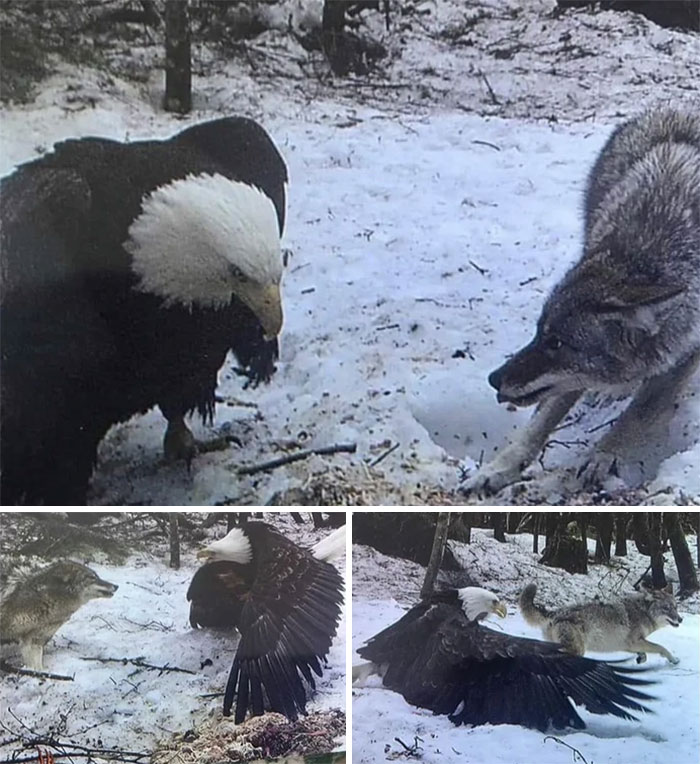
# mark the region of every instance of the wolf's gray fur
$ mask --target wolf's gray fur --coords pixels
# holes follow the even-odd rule
[[[581,656],[588,650],[605,652],[626,651],[637,653],[637,663],[646,661],[646,653],[659,653],[675,664],[679,662],[665,647],[645,639],[649,634],[667,625],[677,627],[682,621],[670,586],[663,590],[657,590],[626,596],[611,602],[594,601],[550,611],[534,603],[536,584],[528,584],[520,595],[520,604],[521,613],[528,624],[542,628],[544,639],[560,643],[567,652]]]
[[[585,200],[585,235],[583,256],[554,288],[544,306],[533,341],[490,375],[489,382],[498,392],[498,399],[520,406],[539,405],[533,417],[516,441],[500,451],[494,460],[466,484],[465,491],[494,492],[519,479],[522,470],[536,457],[551,431],[586,390],[630,394],[636,388],[635,397],[598,446],[589,479],[611,470],[618,458],[624,461],[625,453],[651,436],[662,440],[677,397],[700,360],[700,113],[663,109],[651,111],[616,128],[589,174]]]
[[[63,560],[53,564],[19,582],[0,605],[0,642],[19,642],[23,663],[32,670],[43,670],[43,647],[55,633],[84,603],[94,598],[111,597],[119,587],[100,578],[87,566],[68,560]]]

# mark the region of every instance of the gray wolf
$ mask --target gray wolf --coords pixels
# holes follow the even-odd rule
[[[18,642],[24,665],[33,670],[41,671],[43,667],[43,648],[60,627],[86,602],[94,598],[112,597],[118,586],[102,579],[87,566],[68,560],[61,560],[19,581],[0,605],[0,642]]]
[[[645,638],[666,625],[677,627],[682,622],[670,585],[665,589],[633,594],[610,602],[594,601],[550,611],[534,603],[536,584],[528,584],[520,595],[520,611],[527,623],[541,628],[545,639],[560,643],[566,652],[581,656],[588,650],[604,652],[625,651],[637,653],[637,663],[646,662],[646,653],[658,653],[674,664],[680,662],[664,647]]]
[[[521,406],[538,405],[533,417],[517,438],[465,484],[465,492],[493,493],[520,479],[522,470],[535,459],[551,432],[586,390],[635,397],[599,443],[584,477],[588,483],[606,478],[631,451],[649,442],[665,442],[675,400],[700,361],[700,113],[666,108],[648,112],[619,126],[612,134],[590,172],[585,195],[585,231],[583,256],[554,288],[542,310],[534,339],[488,377],[499,401]]]

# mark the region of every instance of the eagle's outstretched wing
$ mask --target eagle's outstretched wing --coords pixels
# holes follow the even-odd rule
[[[314,687],[313,673],[322,676],[321,662],[328,652],[341,614],[343,581],[337,570],[329,563],[321,562],[273,529],[261,523],[247,525],[248,534],[266,533],[265,543],[257,544],[252,540],[257,553],[254,582],[246,598],[237,624],[241,637],[228,680],[224,702],[224,714],[229,716],[235,700],[235,722],[242,722],[248,709],[255,715],[268,710],[279,712],[292,719],[305,712],[306,690],[303,679]]]
[[[642,672],[609,663],[563,653],[556,644],[502,634],[467,620],[460,608],[449,603],[427,601],[416,606],[395,624],[374,637],[358,653],[363,657],[383,666],[385,686],[402,694],[409,703],[448,715],[455,724],[518,724],[543,730],[550,726],[584,728],[584,723],[570,701],[582,705],[593,713],[610,714],[627,719],[635,719],[626,709],[647,711],[641,702],[651,697],[636,688],[650,683],[634,675]]]

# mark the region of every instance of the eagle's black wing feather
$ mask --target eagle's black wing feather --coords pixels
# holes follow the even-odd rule
[[[416,606],[399,621],[372,639],[358,651],[361,656],[384,665],[384,685],[402,694],[409,703],[448,715],[455,724],[516,724],[541,729],[586,726],[570,701],[582,705],[594,713],[608,713],[626,719],[635,718],[626,710],[647,711],[640,701],[651,699],[639,687],[650,683],[636,676],[637,671],[620,667],[614,664],[566,654],[556,644],[502,634],[468,621],[458,605],[440,601],[427,601]]]
[[[311,554],[262,523],[249,523],[246,528],[255,550],[255,580],[245,602],[238,624],[241,638],[228,679],[224,702],[224,714],[229,715],[236,699],[235,719],[237,723],[243,720],[247,711],[258,714],[266,710],[277,711],[292,719],[305,712],[306,692],[303,679],[314,687],[313,673],[322,676],[321,662],[328,652],[340,618],[343,583],[341,576],[332,565],[315,559]]]
[[[20,168],[0,183],[0,236],[1,270],[0,345],[2,356],[1,486],[2,504],[26,503],[79,504],[85,501],[85,489],[92,469],[96,446],[110,425],[109,413],[83,393],[99,386],[99,381],[118,369],[114,336],[85,288],[87,274],[76,254],[90,234],[92,193],[82,173],[70,169],[52,168],[39,163]]]

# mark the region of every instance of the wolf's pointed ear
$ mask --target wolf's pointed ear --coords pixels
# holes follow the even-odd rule
[[[647,284],[630,284],[617,282],[607,295],[602,296],[600,306],[602,317],[612,320],[623,321],[628,328],[641,330],[652,336],[656,335],[659,331],[659,319],[663,318],[665,313],[664,309],[672,306],[676,299],[686,291],[685,287],[674,284],[669,285]]]

